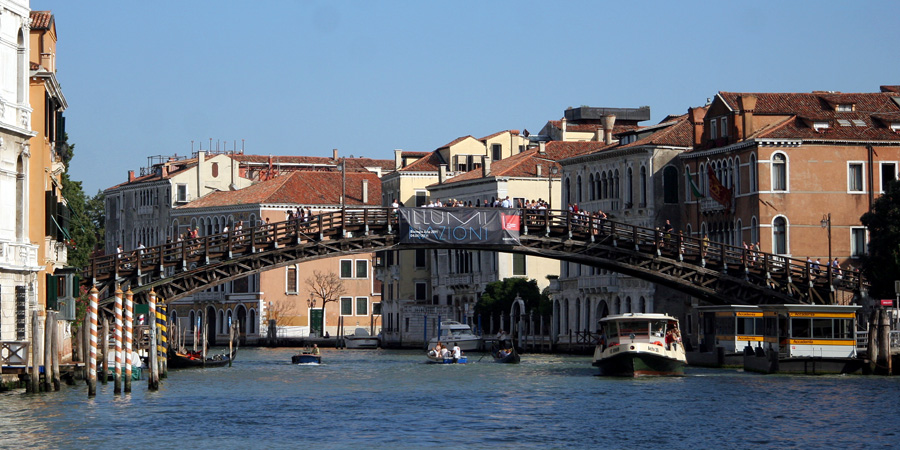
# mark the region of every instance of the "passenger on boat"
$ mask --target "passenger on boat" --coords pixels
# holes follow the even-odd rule
[[[318,344],[314,344],[312,349],[311,354],[315,355],[319,355],[320,354],[320,350],[317,345]]]
[[[498,357],[501,358],[503,358],[509,355],[510,354],[509,350],[505,349],[500,349],[498,353]]]
[[[440,354],[443,359],[449,359],[450,355],[450,350],[446,347],[442,347],[440,351]]]
[[[666,350],[670,350],[672,349],[672,345],[674,342],[674,335],[673,328],[672,330],[671,328],[667,330],[665,338],[666,348]]]
[[[440,341],[438,341],[435,346],[431,351],[430,354],[434,356],[440,356],[442,353],[442,349],[443,347]]]
[[[454,342],[453,351],[453,358],[454,360],[458,360],[461,358],[462,354],[461,348],[459,347],[457,343]]]

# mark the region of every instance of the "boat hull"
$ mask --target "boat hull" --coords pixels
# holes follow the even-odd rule
[[[708,352],[692,351],[686,353],[687,364],[690,366],[695,366],[717,368],[739,368],[743,366],[743,353]]]
[[[608,376],[630,377],[653,376],[679,376],[684,375],[684,369],[686,362],[683,358],[668,356],[665,351],[651,351],[642,346],[628,345],[637,349],[633,350],[620,346],[613,347],[601,352],[600,356],[593,361],[593,365],[599,368],[601,375]]]
[[[862,373],[865,363],[864,359],[856,358],[799,357],[787,358],[782,358],[767,356],[744,355],[744,370],[754,372],[768,374],[776,373],[791,374],[823,375],[828,374],[847,374]]]
[[[305,354],[301,354],[297,355],[292,355],[292,364],[321,364],[321,355]]]
[[[236,355],[236,350],[230,357],[226,354],[209,357],[205,360],[201,358],[192,357],[188,355],[173,352],[168,355],[167,362],[167,366],[171,368],[213,367],[222,367],[227,365],[233,360]]]
[[[435,364],[467,364],[467,356],[463,355],[460,359],[456,360],[450,358],[446,358],[435,357],[430,355],[426,355],[428,359],[428,363]]]

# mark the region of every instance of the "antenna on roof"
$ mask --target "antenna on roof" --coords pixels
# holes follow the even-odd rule
[[[191,140],[191,151],[193,154],[194,150],[194,140]]]

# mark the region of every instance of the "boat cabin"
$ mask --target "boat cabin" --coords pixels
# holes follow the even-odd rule
[[[765,349],[776,349],[781,357],[829,357],[852,358],[856,357],[856,314],[861,306],[855,305],[789,305],[760,305],[763,315],[764,345]]]
[[[700,328],[700,351],[712,351],[721,346],[726,354],[741,353],[748,344],[755,347],[764,340],[764,327],[763,312],[758,306],[746,305],[719,305],[715,306],[704,306],[695,308],[698,313]]]
[[[612,346],[633,343],[653,343],[659,345],[665,345],[667,330],[677,327],[677,319],[664,314],[638,314],[628,313],[628,314],[608,316],[600,320],[602,335],[606,335],[606,346]]]

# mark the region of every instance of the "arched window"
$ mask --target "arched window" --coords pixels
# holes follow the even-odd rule
[[[641,313],[645,313],[647,312],[646,305],[646,301],[645,299],[642,295],[639,299],[639,311],[637,311]]]
[[[647,170],[645,166],[641,166],[640,173],[640,196],[641,206],[646,207],[648,203],[647,200]]]
[[[759,230],[757,218],[754,215],[751,219],[750,234],[750,242],[755,244],[755,243],[759,242]]]
[[[576,198],[576,202],[582,202],[583,200],[583,188],[582,179],[580,175],[578,175],[576,179],[577,187]]]
[[[622,306],[622,302],[621,298],[617,296],[615,302],[615,314],[622,314],[623,312]]]
[[[601,189],[600,198],[603,199],[607,199],[609,195],[609,181],[605,172],[603,172],[601,176]]]
[[[629,295],[625,300],[625,313],[632,313],[632,310],[631,299]]]
[[[195,313],[192,309],[189,314],[190,325],[189,328],[192,333],[196,330],[196,318]]]
[[[633,170],[630,166],[626,171],[625,190],[625,197],[626,207],[630,207],[633,206]]]
[[[578,331],[582,329],[581,319],[582,317],[582,312],[581,298],[577,299],[576,298],[574,310],[575,308],[574,327],[574,331]]]
[[[256,309],[250,309],[248,319],[247,329],[250,334],[254,334],[257,333],[257,328]]]
[[[740,175],[741,171],[740,166],[740,158],[735,156],[734,165],[735,168],[734,173],[734,195],[736,196],[741,193],[741,181]]]
[[[738,219],[736,223],[735,232],[735,245],[743,245],[744,241],[743,236],[742,224],[742,220]]]
[[[665,168],[663,172],[664,203],[670,204],[674,204],[678,203],[678,176],[677,169],[673,166],[670,165]]]
[[[787,156],[783,153],[775,153],[772,158],[772,191],[785,191],[788,189],[787,178]]]
[[[602,189],[601,178],[599,174],[597,174],[594,179],[595,181],[596,186],[597,199],[602,199]]]
[[[22,104],[27,103],[26,97],[28,90],[28,71],[27,60],[28,56],[26,53],[24,32],[23,29],[19,29],[17,40],[17,53],[16,57],[17,71],[16,70],[17,76],[16,97],[18,103]]]
[[[748,192],[755,192],[758,190],[758,186],[757,181],[758,181],[757,172],[757,161],[755,155],[750,155],[749,169]]]
[[[784,216],[777,216],[773,222],[773,253],[778,254],[788,254],[788,242],[787,229],[788,225]]]
[[[571,187],[570,178],[567,177],[565,181],[565,203],[567,204],[571,204]]]
[[[593,173],[589,175],[589,199],[591,200],[595,200],[596,198],[596,193],[594,175]]]
[[[614,191],[612,195],[613,198],[617,200],[620,199],[620,182],[619,171],[617,168],[614,173]]]

